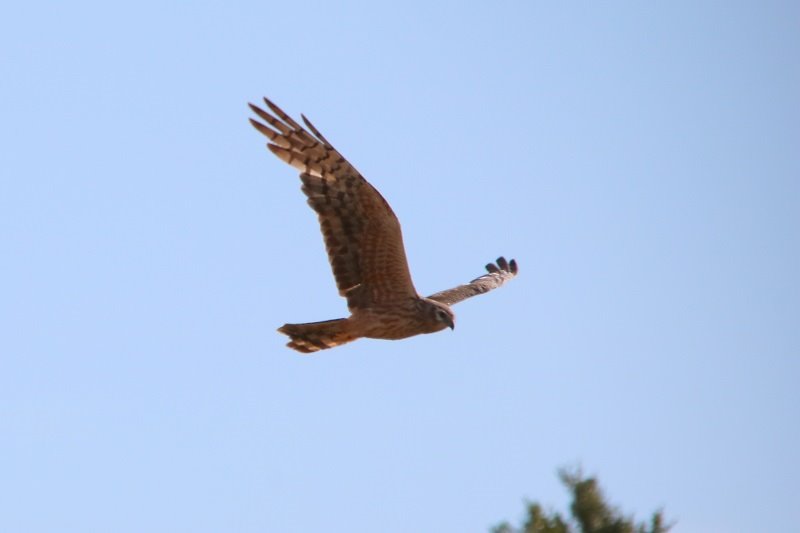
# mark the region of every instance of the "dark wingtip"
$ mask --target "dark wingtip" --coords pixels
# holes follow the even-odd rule
[[[269,108],[271,110],[275,113],[280,117],[283,118],[284,115],[286,115],[284,111],[273,102],[266,97],[262,97],[265,103]]]
[[[503,256],[497,257],[496,263],[490,263],[485,266],[486,270],[490,273],[500,273],[505,272],[510,273],[515,275],[518,271],[518,267],[516,262],[514,259],[507,261]]]

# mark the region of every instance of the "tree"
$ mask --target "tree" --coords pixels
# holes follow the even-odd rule
[[[624,516],[618,509],[608,505],[595,477],[584,478],[580,470],[572,471],[561,469],[558,475],[573,497],[570,507],[571,521],[558,512],[546,512],[540,504],[535,502],[527,502],[527,518],[520,528],[514,528],[507,521],[491,529],[491,533],[667,533],[673,524],[666,524],[661,510],[654,512],[648,524],[644,522],[638,523],[631,517]]]

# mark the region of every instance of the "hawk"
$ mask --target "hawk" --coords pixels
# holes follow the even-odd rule
[[[300,125],[267,98],[263,99],[270,113],[250,103],[250,108],[263,122],[250,118],[251,125],[268,138],[267,148],[280,159],[299,170],[302,188],[312,209],[317,213],[327,252],[339,293],[346,298],[351,315],[347,318],[300,324],[286,324],[277,330],[289,337],[288,347],[303,353],[311,353],[341,345],[363,337],[395,340],[454,327],[454,315],[450,306],[468,298],[497,288],[517,275],[518,269],[515,260],[507,261],[502,257],[486,266],[487,273],[465,284],[422,298],[414,288],[406,258],[399,221],[384,198],[327,140],[303,114],[302,119],[308,129]]]

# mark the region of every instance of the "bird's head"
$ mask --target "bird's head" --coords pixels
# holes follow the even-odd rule
[[[455,323],[455,316],[449,306],[437,301],[424,298],[420,300],[421,314],[429,332],[436,332],[446,328],[454,329]]]

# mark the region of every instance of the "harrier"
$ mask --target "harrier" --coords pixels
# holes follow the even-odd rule
[[[253,126],[269,139],[268,149],[282,160],[299,170],[302,187],[309,204],[318,216],[329,259],[340,295],[346,298],[351,317],[301,324],[286,324],[277,330],[290,337],[289,347],[305,354],[334,347],[363,337],[395,340],[454,327],[454,315],[450,306],[470,297],[490,291],[516,276],[518,269],[514,259],[508,262],[502,257],[486,266],[487,273],[465,284],[422,298],[414,288],[406,259],[399,221],[386,201],[325,138],[305,116],[301,115],[308,130],[301,126],[268,99],[263,99],[272,114],[250,103],[250,108],[264,123],[250,119]]]

